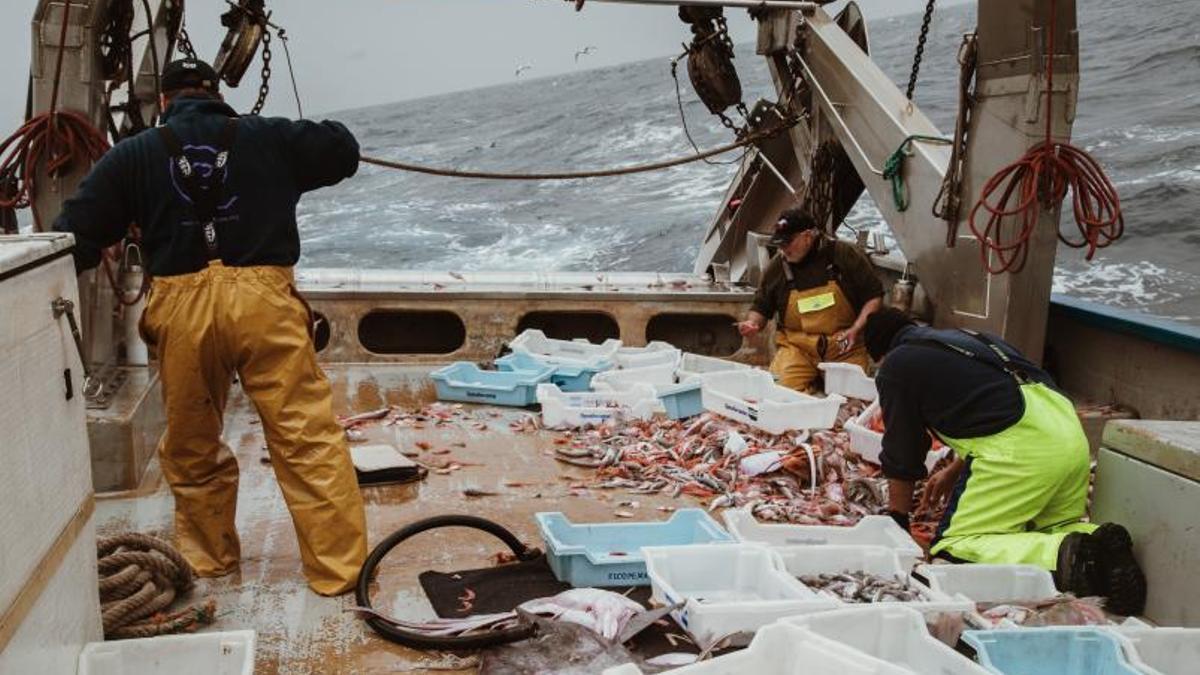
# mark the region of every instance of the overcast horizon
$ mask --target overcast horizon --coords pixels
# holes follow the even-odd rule
[[[675,8],[589,3],[577,14],[570,3],[557,0],[348,0],[335,4],[301,4],[299,0],[267,0],[272,20],[286,29],[304,111],[309,117],[517,81],[516,67],[530,65],[522,76],[533,79],[677,54],[689,36],[687,26],[678,20]],[[31,26],[36,0],[9,4],[0,11],[0,41],[10,51],[0,68],[0,129],[16,128],[23,118],[30,49]],[[224,33],[218,18],[226,6],[222,0],[188,0],[186,24],[201,58],[212,59]],[[296,112],[282,46],[274,39],[271,94],[263,114],[293,116]],[[863,0],[858,3],[869,20],[923,10],[924,0]],[[261,61],[257,56],[237,89],[225,91],[228,100],[238,111],[247,111],[256,97]],[[752,22],[743,10],[726,11],[734,40],[740,43],[756,38]],[[590,46],[595,49],[575,60],[575,52]],[[846,3],[838,2],[827,9],[836,12]],[[960,4],[967,0],[951,0],[944,5]],[[416,22],[416,30],[403,30]]]

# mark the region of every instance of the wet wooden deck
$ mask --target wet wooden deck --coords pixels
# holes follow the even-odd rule
[[[241,475],[237,522],[243,545],[241,572],[224,578],[201,580],[192,598],[215,597],[220,615],[212,630],[255,629],[258,634],[256,674],[427,672],[474,672],[474,659],[407,649],[378,638],[362,621],[344,610],[354,604],[353,594],[325,599],[309,591],[301,575],[299,554],[292,525],[266,456],[261,426],[247,397],[235,386],[226,415],[225,439],[238,457]],[[478,430],[473,420],[422,429],[367,426],[368,442],[393,444],[404,450],[415,450],[418,440],[431,445],[421,459],[442,463],[452,459],[466,466],[447,475],[432,473],[420,485],[364,487],[371,546],[406,523],[439,514],[468,513],[491,519],[510,529],[528,545],[543,546],[532,516],[539,511],[564,511],[573,521],[613,521],[616,509],[634,511],[638,520],[661,520],[669,516],[655,507],[668,504],[677,508],[697,504],[689,499],[655,495],[630,496],[621,491],[573,490],[569,487],[592,472],[553,460],[553,432],[513,433],[507,424],[528,412],[469,406],[463,410],[488,427]],[[487,566],[491,555],[507,548],[487,535],[457,528],[422,534],[390,554],[381,568],[374,604],[382,610],[408,619],[435,616],[418,583],[416,575],[425,570],[449,571]],[[339,414],[362,412],[388,403],[413,407],[433,399],[424,369],[407,366],[328,366]],[[168,535],[174,501],[153,468],[142,491],[100,499],[96,511],[100,536],[130,530]],[[470,486],[502,495],[469,499],[461,493]],[[639,502],[637,509],[617,504],[631,498]],[[527,483],[521,487],[505,487],[508,482]],[[432,454],[437,449],[450,449],[448,454]]]

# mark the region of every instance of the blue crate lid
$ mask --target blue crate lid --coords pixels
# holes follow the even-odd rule
[[[512,391],[519,387],[529,387],[548,380],[554,373],[554,367],[544,366],[538,370],[494,371],[480,369],[476,363],[461,361],[431,372],[429,378],[454,387],[468,387],[478,389],[489,389],[499,391]]]
[[[550,364],[533,355],[522,352],[513,352],[493,361],[497,366],[515,371],[522,370],[539,370],[546,367],[551,367],[556,375],[567,377],[577,377],[585,373],[595,374],[612,368],[612,363],[606,360],[599,362],[594,366],[555,364]]]

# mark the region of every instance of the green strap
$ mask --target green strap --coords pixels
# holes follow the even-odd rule
[[[925,135],[915,134],[907,137],[886,160],[882,172],[883,179],[891,181],[894,203],[898,211],[902,212],[907,210],[908,206],[907,190],[902,171],[905,159],[912,154],[911,143],[915,141],[921,141],[949,145],[953,141],[949,139]]]

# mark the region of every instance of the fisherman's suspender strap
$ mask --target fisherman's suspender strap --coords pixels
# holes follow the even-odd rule
[[[841,282],[841,271],[834,261],[833,256],[833,243],[822,244],[829,249],[825,256],[826,283],[832,281]],[[780,254],[782,261],[783,270],[787,284],[787,287],[791,290],[803,291],[809,289],[804,289],[796,288],[796,282],[795,277],[791,269],[791,264]]]
[[[995,354],[1000,363],[982,357],[976,352],[948,342],[934,338],[926,338],[910,341],[906,344],[925,344],[945,348],[979,362],[989,365],[1002,371],[1014,378],[1018,385],[1029,384],[1033,382],[1025,371],[1012,361],[1008,354],[994,341],[985,335],[976,331],[960,328],[959,330],[982,344]]]
[[[236,138],[237,118],[228,118],[224,126],[216,148],[215,166],[207,177],[200,176],[186,156],[182,144],[176,134],[166,125],[158,126],[158,132],[167,152],[182,178],[182,188],[190,201],[193,214],[201,227],[200,231],[208,260],[220,259],[219,245],[215,223],[218,211],[225,194],[225,180],[218,177],[228,164],[228,156]]]

